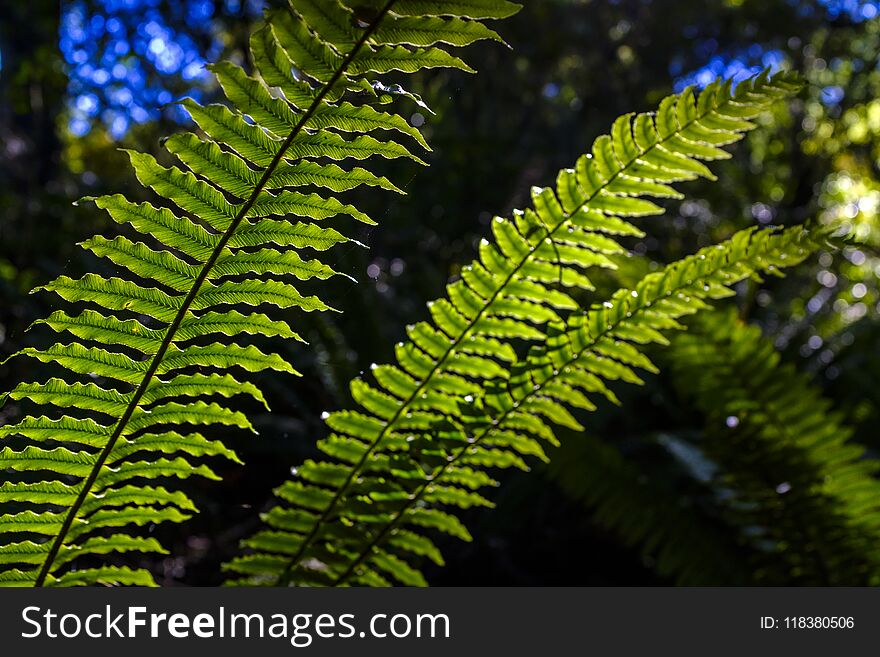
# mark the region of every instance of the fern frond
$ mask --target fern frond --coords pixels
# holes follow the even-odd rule
[[[1,519],[3,563],[18,567],[3,573],[0,582],[32,584],[145,584],[152,581],[148,573],[110,566],[79,571],[71,559],[127,551],[158,552],[157,543],[136,537],[98,540],[105,528],[121,529],[187,518],[194,508],[186,498],[136,481],[195,475],[217,478],[199,459],[212,455],[238,460],[230,450],[180,426],[223,425],[252,430],[247,417],[227,407],[226,400],[243,393],[265,403],[262,394],[239,374],[269,369],[296,375],[291,364],[248,343],[250,336],[302,339],[271,310],[327,311],[331,306],[316,296],[305,296],[291,280],[323,280],[338,274],[329,265],[296,253],[304,248],[319,252],[352,240],[328,223],[345,216],[370,225],[374,220],[337,195],[362,185],[400,192],[389,180],[363,167],[349,167],[346,161],[404,157],[423,164],[414,151],[428,148],[422,136],[402,116],[370,106],[391,96],[375,74],[440,67],[472,70],[443,47],[499,37],[477,20],[513,14],[519,6],[502,0],[453,3],[455,19],[438,3],[384,1],[356,3],[357,13],[340,0],[293,0],[289,9],[273,13],[250,41],[256,76],[227,61],[211,67],[231,106],[182,102],[203,133],[176,135],[164,144],[177,163],[165,167],[150,155],[127,152],[138,181],[161,198],[162,208],[115,195],[93,199],[97,206],[138,234],[138,239],[94,237],[81,246],[116,266],[119,276],[62,277],[40,288],[89,307],[75,316],[60,310],[41,322],[65,337],[48,349],[24,349],[21,354],[66,370],[64,377],[16,386],[10,397],[61,410],[35,414],[0,429],[0,470],[21,473],[3,484],[4,503],[14,511]],[[231,310],[230,306],[251,306],[254,311]]]
[[[593,289],[585,271],[593,267],[614,267],[610,256],[625,252],[611,236],[642,233],[625,219],[663,212],[648,197],[679,195],[668,183],[712,175],[701,161],[727,156],[716,146],[736,141],[752,124],[747,120],[799,87],[791,77],[761,75],[731,91],[729,83],[712,84],[696,101],[690,91],[664,100],[656,115],[626,115],[614,123],[611,135],[597,138],[592,155],[581,158],[575,169],[561,172],[556,190],[533,190],[534,209],[516,213],[512,221],[498,218],[492,223],[497,246],[482,241],[479,259],[462,271],[462,279],[447,286],[448,297],[429,304],[433,323],[424,322],[408,328],[410,343],[396,345],[397,365],[374,366],[372,372],[378,386],[355,380],[351,391],[362,410],[331,413],[325,420],[334,433],[319,444],[331,463],[306,463],[300,468],[297,486],[283,485],[278,495],[296,505],[299,498],[310,497],[309,505],[276,513],[273,529],[283,530],[288,519],[296,528],[290,532],[288,558],[251,555],[228,564],[229,570],[277,581],[327,582],[326,571],[305,572],[302,564],[317,563],[329,573],[347,561],[339,551],[337,529],[371,521],[385,523],[385,513],[377,511],[375,489],[388,487],[382,473],[413,477],[406,467],[397,468],[397,459],[412,451],[430,454],[433,438],[420,446],[417,434],[436,432],[438,421],[452,423],[462,398],[479,397],[487,382],[507,375],[509,365],[516,357],[512,344],[520,340],[545,341],[546,324],[560,324],[562,316],[578,307],[569,292],[550,288],[555,282],[572,289]],[[519,455],[489,445],[478,447],[468,461],[482,467],[524,465]],[[424,522],[442,526],[461,535],[467,535],[447,513],[421,514]],[[396,491],[381,502],[392,506],[404,503],[408,494]],[[543,412],[561,415],[550,401],[540,402]],[[538,452],[531,440],[518,440],[523,451]],[[466,484],[475,482],[470,467],[459,474]],[[520,412],[515,422],[532,425],[535,419]],[[468,503],[486,504],[478,495],[468,495]],[[450,491],[434,489],[433,496],[459,495]],[[381,575],[369,570],[370,582],[380,581]],[[336,473],[331,479],[324,475],[330,468]],[[417,582],[410,572],[406,583]]]
[[[760,329],[742,322],[729,312],[714,312],[697,319],[689,333],[674,340],[669,358],[678,385],[706,415],[705,432],[697,445],[716,466],[715,486],[725,491],[723,503],[728,522],[739,530],[760,556],[753,564],[758,581],[768,584],[876,586],[880,580],[880,487],[877,477],[880,461],[865,456],[865,449],[850,440],[852,433],[814,384],[790,364],[784,363],[770,340],[761,336]]]
[[[744,585],[753,583],[748,562],[749,553],[737,531],[703,510],[702,500],[694,501],[695,493],[703,492],[702,488],[681,490],[670,482],[658,481],[609,441],[602,440],[585,432],[573,439],[565,440],[547,467],[549,480],[558,485],[570,496],[588,507],[595,522],[612,533],[621,544],[639,551],[657,574],[681,586]]]
[[[406,455],[407,469],[399,462],[393,465],[400,492],[386,513],[391,517],[372,533],[367,545],[361,544],[344,569],[332,579],[333,585],[359,581],[361,573],[374,569],[373,554],[383,552],[385,539],[398,528],[413,525],[408,515],[425,507],[467,508],[447,493],[452,490],[468,490],[471,498],[487,506],[491,504],[479,495],[471,472],[476,469],[516,467],[526,470],[529,457],[547,461],[542,444],[559,445],[552,428],[553,424],[579,431],[584,429],[571,411],[595,409],[592,397],[601,396],[617,401],[609,386],[614,382],[643,383],[636,370],[657,371],[653,363],[641,352],[645,344],[667,344],[664,332],[680,326],[679,319],[709,307],[708,302],[734,295],[731,286],[747,277],[799,263],[820,245],[799,227],[783,232],[743,230],[728,242],[708,248],[645,277],[634,289],[617,291],[610,300],[584,313],[574,314],[563,326],[551,326],[546,342],[533,347],[525,359],[513,365],[509,380],[488,382],[482,395],[461,405],[459,426],[445,426],[440,420],[413,441],[414,447]],[[409,477],[399,477],[399,471],[408,472]],[[388,454],[393,459],[393,445]]]

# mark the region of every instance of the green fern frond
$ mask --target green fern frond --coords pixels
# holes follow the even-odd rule
[[[701,161],[728,156],[718,146],[736,141],[754,125],[747,120],[799,87],[793,77],[760,75],[732,91],[729,83],[713,83],[696,100],[690,91],[663,100],[656,115],[625,115],[616,121],[611,134],[597,138],[591,154],[580,159],[575,169],[561,172],[555,189],[533,190],[534,209],[516,213],[512,220],[496,218],[492,225],[497,246],[483,240],[478,260],[463,270],[461,279],[447,286],[448,297],[429,304],[433,323],[423,322],[407,328],[411,342],[396,345],[397,365],[373,366],[376,385],[353,381],[352,394],[362,410],[332,413],[325,418],[333,433],[319,445],[332,462],[303,464],[296,480],[277,489],[280,497],[293,505],[266,518],[274,531],[289,531],[285,555],[256,553],[227,564],[230,570],[269,581],[325,583],[348,571],[350,560],[337,534],[371,535],[370,524],[388,525],[388,508],[406,504],[409,494],[386,481],[385,474],[421,481],[432,468],[432,450],[448,456],[442,445],[436,446],[438,426],[446,423],[451,434],[468,433],[456,425],[461,398],[479,398],[488,382],[507,378],[518,340],[545,342],[547,326],[560,326],[563,316],[579,307],[568,291],[551,288],[593,289],[586,271],[593,267],[614,267],[611,256],[625,253],[612,236],[642,234],[626,219],[663,212],[648,197],[678,197],[670,183],[713,175]],[[517,439],[520,453],[496,448],[506,436],[495,436],[467,456],[467,465],[455,471],[463,486],[479,487],[484,480],[473,467],[524,465],[521,453],[540,454],[540,447],[530,439]],[[554,401],[543,399],[533,402],[538,415],[514,412],[509,421],[517,428],[540,427],[539,415],[552,415],[571,422]],[[467,536],[455,517],[440,511],[414,510],[423,525]],[[434,486],[422,502],[456,497],[464,504],[488,504],[478,495]],[[384,571],[408,584],[422,582],[414,573],[395,567]],[[428,470],[414,472],[409,467],[411,453],[427,459]],[[358,583],[385,582],[376,570],[367,569]],[[262,534],[245,544],[259,552]],[[624,369],[616,360],[604,368]],[[367,528],[354,533],[351,528],[363,525]],[[320,563],[318,570],[303,567]]]
[[[704,485],[683,491],[671,482],[659,480],[622,452],[612,440],[606,441],[583,432],[574,439],[565,440],[547,467],[548,481],[558,485],[567,495],[588,507],[595,522],[610,532],[623,545],[638,550],[652,570],[680,586],[745,585],[753,583],[748,562],[748,552],[737,531],[706,512],[700,493],[706,493]]]
[[[13,567],[0,576],[2,584],[150,584],[149,573],[110,566],[93,570],[77,570],[73,558],[132,551],[161,552],[156,543],[122,533],[102,542],[103,530],[185,520],[194,509],[186,498],[136,481],[216,475],[197,459],[213,455],[238,460],[230,450],[190,431],[190,426],[221,425],[253,430],[246,416],[225,406],[225,400],[243,393],[265,403],[264,395],[238,373],[271,370],[297,374],[280,355],[266,353],[248,343],[250,336],[301,339],[287,323],[271,316],[275,310],[327,311],[331,306],[316,296],[305,296],[291,280],[323,280],[338,274],[325,263],[299,255],[302,248],[320,252],[352,240],[337,229],[342,215],[370,225],[375,221],[337,195],[363,185],[401,192],[385,177],[347,163],[381,157],[423,161],[414,151],[428,148],[424,138],[402,116],[371,106],[394,96],[375,74],[440,67],[472,70],[443,47],[501,38],[477,19],[510,16],[519,6],[503,0],[474,0],[457,3],[371,1],[292,0],[290,8],[273,13],[249,42],[257,72],[254,76],[228,61],[211,67],[230,104],[202,106],[188,98],[183,104],[203,133],[175,135],[164,146],[178,163],[165,167],[150,155],[127,152],[138,181],[162,199],[161,207],[112,195],[92,200],[117,222],[138,233],[138,239],[94,237],[81,246],[116,266],[119,276],[62,277],[42,287],[68,302],[89,304],[79,315],[58,311],[40,322],[64,337],[49,349],[24,349],[20,354],[67,370],[63,378],[20,384],[9,396],[62,411],[45,411],[0,428],[0,470],[18,473],[3,484],[3,505],[12,511],[0,517],[2,563]]]
[[[698,445],[717,468],[714,485],[724,491],[723,504],[728,523],[740,530],[759,556],[753,565],[758,581],[766,584],[795,582],[805,585],[877,585],[880,581],[880,487],[877,477],[880,461],[866,457],[864,448],[850,441],[852,433],[814,384],[790,364],[783,363],[770,340],[761,336],[760,329],[741,322],[730,312],[715,312],[699,318],[689,333],[674,340],[669,359],[678,384],[706,415],[706,428]]]
[[[476,493],[476,481],[470,476],[473,469],[516,467],[527,470],[527,458],[547,459],[542,444],[559,445],[552,428],[553,424],[579,431],[584,429],[571,412],[594,410],[593,396],[617,400],[610,388],[612,382],[643,383],[636,370],[657,371],[652,362],[641,352],[645,344],[667,344],[664,332],[680,326],[679,319],[709,307],[707,302],[733,295],[732,285],[747,277],[799,263],[820,245],[800,228],[778,233],[742,231],[726,243],[711,247],[644,278],[634,289],[617,291],[610,300],[588,312],[573,315],[564,326],[551,326],[546,343],[534,346],[526,358],[512,367],[509,380],[489,382],[483,395],[464,405],[458,415],[464,419],[459,426],[444,427],[440,421],[414,442],[418,455],[408,454],[410,479],[420,479],[418,485],[402,480],[398,508],[388,514],[392,517],[358,551],[332,583],[359,582],[360,573],[375,567],[371,556],[385,549],[383,543],[396,528],[412,525],[408,514],[437,506],[467,508],[448,493],[465,487],[472,501],[489,506],[489,502]],[[462,478],[458,468],[465,468],[466,476]],[[394,469],[405,470],[400,462]]]

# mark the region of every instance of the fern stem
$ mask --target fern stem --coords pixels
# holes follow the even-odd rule
[[[224,249],[254,204],[295,139],[302,131],[339,80],[388,12],[396,0],[389,0],[366,28],[364,32],[330,79],[323,87],[287,137],[261,176],[249,198],[244,202],[205,263],[167,331],[163,340],[106,445],[102,450],[67,514],[34,582],[34,587],[42,587],[51,570],[58,553],[78,513],[108,458],[140,402],[197,295]]]
[[[353,467],[326,508],[317,519],[313,527],[276,581],[276,585],[288,585],[300,561],[320,530],[342,498],[369,457],[375,452],[390,429],[428,384],[494,302],[529,260],[534,248],[529,253],[525,254],[504,281],[488,300],[427,374],[423,380],[405,400],[383,428],[375,440]],[[629,160],[600,187],[591,194],[572,211],[563,215],[563,219],[551,230],[544,229],[547,233],[543,239],[552,239],[559,229],[575,214],[581,210],[647,152],[660,146],[676,135],[701,119],[708,113],[717,110],[719,105],[708,109],[702,114],[698,113],[693,119],[679,126],[679,130],[653,144],[647,149]],[[723,104],[729,103],[733,99],[727,98]],[[348,569],[346,576],[351,574]]]
[[[530,393],[518,401],[519,405],[508,409],[483,430],[479,435],[467,440],[465,445],[450,459],[446,460],[437,472],[433,473],[419,488],[407,502],[359,554],[343,573],[333,581],[332,586],[340,586],[353,574],[355,570],[400,522],[406,514],[422,497],[430,485],[442,477],[448,469],[456,464],[466,453],[470,449],[478,445],[493,430],[504,423],[510,413],[515,411],[520,405],[539,393],[545,386],[555,380],[562,372],[565,367],[575,362],[604,337],[618,327],[620,323],[651,309],[657,303],[667,299],[692,286],[692,283],[684,283],[637,309],[631,317],[621,317],[617,323],[610,325],[602,332],[594,336],[591,343],[579,351],[564,365],[558,367],[557,371],[540,384],[536,384]]]

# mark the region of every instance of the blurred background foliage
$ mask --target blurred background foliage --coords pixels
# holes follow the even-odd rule
[[[267,379],[273,415],[254,413],[261,436],[234,439],[247,468],[227,467],[223,485],[204,484],[195,497],[203,513],[182,526],[161,529],[175,556],[150,564],[164,583],[211,584],[219,582],[218,564],[230,555],[291,465],[310,455],[324,429],[319,414],[348,403],[347,381],[373,363],[387,360],[409,324],[425,316],[425,306],[472,256],[492,217],[525,205],[530,186],[550,184],[559,168],[571,165],[619,114],[652,108],[664,95],[723,76],[740,79],[765,67],[798,69],[810,84],[795,102],[778,110],[716,170],[720,184],[688,184],[686,202],[670,204],[668,215],[643,222],[648,237],[630,244],[633,256],[597,298],[639,274],[754,224],[788,225],[815,218],[846,223],[861,245],[819,255],[785,279],[742,285],[735,301],[740,317],[758,325],[785,361],[811,379],[873,456],[880,447],[880,321],[880,221],[880,3],[852,0],[524,0],[524,11],[500,28],[513,50],[485,44],[471,56],[479,76],[435,71],[414,84],[436,114],[414,105],[408,111],[433,146],[429,169],[389,162],[388,173],[409,195],[369,196],[363,204],[381,224],[360,236],[370,249],[344,252],[336,268],[357,278],[360,284],[338,283],[332,297],[344,315],[290,318],[311,348],[288,347],[303,379]],[[245,42],[265,3],[261,0],[31,0],[6,6],[0,31],[0,357],[44,336],[24,334],[29,322],[48,313],[48,297],[26,293],[63,271],[73,277],[96,266],[74,244],[95,233],[111,234],[110,218],[72,204],[80,196],[112,192],[140,195],[118,149],[130,146],[160,156],[159,139],[189,123],[175,101],[186,95],[210,101],[217,91],[203,64],[224,56],[242,62]],[[647,378],[645,388],[620,388],[621,407],[602,407],[588,418],[589,436],[566,435],[553,467],[535,466],[536,472],[504,475],[495,510],[475,510],[465,517],[476,539],[472,544],[445,544],[448,564],[428,572],[435,584],[665,584],[675,581],[661,554],[617,533],[584,499],[583,489],[612,479],[635,496],[653,495],[644,485],[664,490],[670,527],[681,525],[680,544],[718,550],[726,565],[697,569],[693,583],[748,582],[748,560],[718,516],[686,511],[703,503],[693,465],[706,455],[682,457],[681,445],[707,422],[665,373]],[[0,389],[21,380],[23,362],[13,359],[0,368]]]

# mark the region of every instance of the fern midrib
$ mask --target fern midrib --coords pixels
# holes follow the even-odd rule
[[[656,298],[637,309],[631,316],[623,316],[615,323],[609,326],[602,332],[592,337],[592,342],[579,351],[563,365],[556,368],[557,371],[540,384],[536,384],[526,396],[519,400],[517,405],[506,410],[477,436],[470,440],[457,452],[451,460],[447,460],[434,475],[423,484],[407,503],[358,556],[340,576],[333,582],[332,586],[341,585],[353,574],[355,570],[399,523],[410,509],[417,504],[429,487],[438,480],[466,454],[467,450],[477,446],[493,431],[501,427],[509,415],[515,411],[563,373],[565,367],[570,366],[589,350],[594,348],[599,341],[615,330],[622,324],[650,309],[658,303],[695,286],[694,281],[683,284]],[[730,263],[726,262],[711,273],[715,274],[725,269]]]
[[[353,467],[343,484],[337,491],[325,511],[318,517],[313,528],[276,580],[276,585],[288,585],[305,552],[366,462],[378,447],[391,428],[436,374],[498,297],[507,287],[521,269],[533,256],[536,249],[532,248],[520,261],[480,310],[432,368],[418,386],[403,402],[397,411],[383,428],[373,443]],[[563,210],[563,218],[551,231],[542,226],[547,233],[544,239],[552,238],[573,216],[586,206],[639,159],[652,150],[659,147],[707,115],[734,100],[728,96],[724,103],[712,107],[702,114],[697,113],[694,119],[687,122],[665,138],[660,139],[621,166],[619,170],[572,211],[567,213]]]
[[[183,320],[188,313],[202,286],[228,243],[267,184],[272,175],[297,136],[302,131],[334,87],[344,75],[347,69],[397,0],[389,0],[372,20],[352,49],[339,65],[332,78],[326,83],[283,143],[262,175],[250,196],[243,204],[200,271],[176,316],[169,326],[160,346],[106,445],[101,451],[89,475],[83,483],[77,498],[68,511],[34,583],[34,587],[42,587],[78,513],[102,469],[140,402],[170,346]]]

